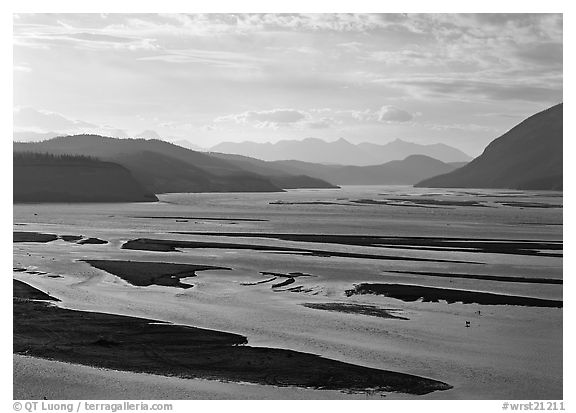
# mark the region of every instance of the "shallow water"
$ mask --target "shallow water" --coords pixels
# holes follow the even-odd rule
[[[562,284],[537,284],[439,277],[389,272],[407,271],[562,279],[562,257],[422,249],[419,241],[411,248],[372,247],[288,241],[268,238],[250,238],[179,234],[173,232],[321,234],[420,237],[562,242],[562,193],[513,191],[416,189],[409,187],[348,187],[338,190],[299,190],[269,194],[160,194],[161,202],[144,204],[48,204],[14,205],[14,230],[101,238],[110,242],[104,245],[80,245],[59,240],[48,243],[14,243],[14,266],[49,272],[45,275],[15,272],[13,276],[61,299],[64,307],[135,315],[244,334],[251,344],[301,350],[349,362],[430,377],[452,384],[455,389],[429,394],[426,398],[535,398],[558,399],[562,397],[562,309],[413,302],[373,295],[345,296],[345,291],[362,282],[409,284],[562,300]],[[123,259],[225,266],[232,271],[204,271],[181,281],[195,285],[189,290],[160,286],[136,287],[119,278],[89,266],[80,259]],[[339,257],[324,257],[228,248],[182,249],[178,252],[157,252],[119,249],[126,240],[146,238],[243,244],[436,260],[430,262]],[[302,303],[362,303],[401,311],[394,313],[410,320],[393,319],[307,308]],[[267,284],[243,285],[271,278],[260,272],[302,272],[313,276],[296,278],[287,288],[301,286],[308,292],[293,292]],[[63,278],[49,278],[56,273]]]

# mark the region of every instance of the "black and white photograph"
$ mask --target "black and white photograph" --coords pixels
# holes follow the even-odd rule
[[[157,402],[137,409],[181,411],[159,401],[231,400],[373,400],[384,404],[370,407],[384,412],[387,401],[499,401],[491,411],[565,410],[563,323],[563,13],[340,13],[239,12],[231,2],[226,12],[161,13],[11,12],[12,30],[12,193],[12,394],[14,411],[91,411],[86,401],[124,400]]]

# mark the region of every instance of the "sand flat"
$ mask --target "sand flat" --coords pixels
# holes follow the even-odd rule
[[[337,233],[406,236],[420,235],[464,237],[472,233],[479,238],[523,239],[561,241],[562,225],[537,226],[526,223],[539,221],[561,223],[561,209],[467,208],[454,209],[447,215],[431,215],[430,210],[395,208],[383,216],[379,205],[366,206],[350,220],[349,212],[327,205],[298,205],[276,209],[267,202],[277,199],[335,199],[347,194],[316,191],[296,191],[283,194],[195,194],[191,204],[111,205],[68,207],[15,206],[14,221],[28,224],[27,230],[44,233],[77,234],[110,240],[108,245],[78,245],[59,240],[44,244],[14,244],[14,267],[34,268],[49,273],[45,276],[15,271],[14,276],[62,300],[59,305],[67,308],[123,314],[236,333],[246,336],[250,345],[283,348],[317,354],[345,362],[434,378],[454,385],[454,389],[420,398],[562,398],[562,309],[435,303],[408,302],[380,296],[356,296],[346,299],[353,304],[399,309],[409,321],[389,319],[304,308],[303,303],[342,302],[345,290],[360,282],[415,283],[433,287],[477,290],[558,300],[562,298],[562,285],[502,282],[387,273],[385,270],[469,273],[515,277],[562,278],[562,259],[553,257],[537,257],[438,251],[409,252],[413,256],[484,261],[480,269],[452,263],[383,262],[340,257],[306,257],[255,251],[214,250],[206,249],[168,252],[131,251],[119,249],[126,241],[140,237],[174,239],[177,231],[230,231],[230,225],[218,221],[180,223],[155,218],[143,226],[143,219],[129,220],[127,216],[156,214],[160,209],[167,216],[198,215],[209,209],[214,216],[267,219],[263,222],[238,222],[233,231],[279,233],[324,233],[338,221]],[[100,259],[168,262],[229,267],[230,271],[201,271],[192,280],[195,287],[185,290],[159,286],[135,287],[114,276],[90,267],[81,259]],[[242,285],[262,280],[262,272],[304,272],[314,277],[300,277],[290,287],[302,286],[313,293],[273,291],[268,284]],[[322,245],[322,249],[344,252],[356,247]],[[259,244],[275,246],[286,245],[277,240],[258,240]],[[164,196],[172,202],[185,197],[175,194]],[[471,328],[464,328],[465,320],[471,321]],[[374,196],[376,188],[364,190]],[[56,273],[63,278],[48,278]]]
[[[381,395],[359,394],[347,394],[336,391],[323,391],[308,389],[279,387],[195,379],[186,379],[105,369],[17,355],[13,355],[13,399],[18,400],[36,400],[45,397],[49,400],[81,400],[85,399],[104,400],[187,400],[198,400],[255,399],[259,400],[338,399],[382,399]]]

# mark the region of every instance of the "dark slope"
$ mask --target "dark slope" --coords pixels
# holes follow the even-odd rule
[[[275,163],[248,157],[241,155],[218,153],[213,152],[208,155],[225,160],[245,170],[268,177],[272,183],[284,189],[305,188],[339,188],[325,180],[303,174],[302,171],[295,170],[294,173],[287,172],[282,168],[275,165]]]
[[[270,180],[258,175],[239,170],[235,173],[224,174],[213,174],[190,163],[154,152],[148,151],[118,155],[113,159],[130,170],[138,181],[156,193],[195,192],[225,192],[229,191],[244,192],[280,191],[279,187],[270,182]]]
[[[26,202],[142,202],[157,201],[156,196],[137,182],[127,169],[114,163],[101,161],[84,157],[60,156],[52,156],[43,154],[21,153],[15,153],[13,158],[14,162],[13,177],[13,201],[17,203]]]
[[[372,185],[399,184],[410,185],[418,182],[425,178],[452,171],[456,167],[423,155],[412,155],[401,161],[392,161],[381,165],[363,166],[324,165],[293,161],[279,161],[271,163],[279,168],[292,173],[298,171],[317,178],[329,180],[340,185]]]
[[[64,154],[85,155],[115,162],[126,167],[142,185],[156,193],[177,192],[276,192],[282,190],[265,177],[242,169],[228,162],[166,142],[158,140],[130,139],[118,139],[93,135],[78,135],[55,138],[47,141],[33,143],[14,143],[14,151],[27,151],[56,154]]]
[[[419,187],[503,188],[541,190],[563,190],[563,149],[562,145],[563,131],[563,105],[559,104],[534,115],[525,120],[489,144],[481,155],[463,167],[449,173],[424,180],[415,186]]]

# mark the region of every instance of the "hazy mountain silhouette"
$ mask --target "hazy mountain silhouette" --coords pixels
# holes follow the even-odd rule
[[[558,104],[528,118],[489,144],[481,155],[463,167],[447,174],[434,177],[423,181],[416,185],[420,187],[433,187],[500,188],[546,190],[562,190],[563,183],[563,104]]]
[[[302,173],[332,182],[339,185],[384,185],[388,184],[411,185],[428,177],[454,170],[454,166],[423,155],[412,155],[401,161],[391,161],[381,165],[361,166],[326,165],[295,161],[281,161],[271,162],[275,166],[291,173]]]
[[[211,156],[223,159],[238,166],[244,170],[249,171],[266,176],[276,185],[284,189],[305,188],[339,188],[325,180],[309,176],[296,168],[291,172],[287,172],[284,168],[280,167],[273,162],[269,162],[240,155],[216,153],[207,153]]]
[[[137,182],[127,169],[117,164],[81,156],[55,156],[46,154],[30,153],[13,153],[13,201],[17,203],[24,202],[142,202],[157,201],[156,196]]]
[[[236,154],[252,157],[268,161],[293,159],[310,162],[323,163],[348,164],[362,164],[366,162],[367,155],[363,150],[343,139],[340,139],[334,142],[326,142],[320,139],[314,138],[307,138],[303,140],[282,140],[275,143],[261,143],[249,142],[235,143],[225,142],[217,145],[209,150],[213,152]]]
[[[332,142],[328,142],[314,138],[308,138],[303,140],[283,140],[276,143],[266,143],[244,142],[239,143],[225,142],[217,145],[209,150],[215,152],[237,154],[269,161],[284,160],[296,160],[315,163],[365,166],[385,163],[394,160],[401,160],[411,155],[416,154],[426,155],[447,162],[467,161],[471,159],[468,155],[445,144],[424,145],[398,140],[382,145],[366,143],[356,145],[342,139]]]
[[[243,170],[228,162],[163,141],[138,139],[120,139],[91,135],[74,135],[76,136],[58,137],[47,141],[32,143],[14,143],[14,150],[58,154],[82,155],[94,157],[124,165],[143,186],[157,193],[174,192],[273,192],[282,190],[265,177]]]
[[[397,139],[393,141],[383,145],[369,143],[361,143],[358,146],[367,152],[378,158],[381,163],[388,162],[394,160],[402,160],[411,155],[424,155],[441,161],[446,163],[455,162],[466,162],[473,159],[463,152],[457,149],[442,143],[423,145]]]
[[[185,139],[167,139],[167,141],[179,146],[196,151],[203,151],[203,148],[200,147],[192,143]]]

